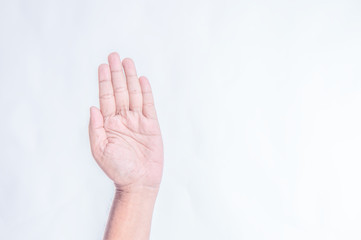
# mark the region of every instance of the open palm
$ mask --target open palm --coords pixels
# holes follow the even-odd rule
[[[157,118],[152,92],[148,79],[144,76],[138,77],[136,71],[135,65],[132,59],[126,58],[121,61],[119,55],[115,52],[108,55],[108,60],[109,64],[101,64],[98,69],[100,110],[95,107],[91,107],[90,112],[89,135],[92,154],[98,164],[111,180],[112,179],[118,188],[123,189],[133,189],[139,187],[145,187],[158,188],[162,177],[163,161],[163,145],[160,128]]]

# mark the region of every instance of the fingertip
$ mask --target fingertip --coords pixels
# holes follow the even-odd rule
[[[109,64],[103,63],[98,66],[98,70],[101,71],[107,68],[109,66],[107,65]]]
[[[129,57],[127,57],[122,60],[122,64],[125,66],[128,66],[135,65],[133,59]]]
[[[105,80],[106,79],[110,79],[110,68],[108,64],[104,63],[102,64],[100,64],[98,68],[98,73],[99,81]]]
[[[98,68],[98,73],[100,77],[100,75],[108,77],[110,69],[109,65],[105,63],[101,63],[103,64],[100,64]]]
[[[139,79],[140,84],[144,92],[145,91],[149,91],[151,88],[148,78],[145,76],[140,76]]]
[[[94,106],[91,106],[90,108],[90,112],[91,114],[98,110],[98,108]]]
[[[114,57],[119,56],[118,52],[116,51],[112,51],[114,52],[109,53],[108,58],[111,57],[113,57],[116,56]]]
[[[118,53],[114,51],[115,52],[111,52],[108,56],[108,60],[109,62],[113,62],[115,60],[120,59],[120,57]]]
[[[147,81],[148,80],[146,76],[143,75],[138,78],[142,79],[140,78],[145,79],[142,81]]]
[[[97,126],[102,122],[103,118],[103,116],[101,112],[97,107],[93,106],[91,106],[90,109],[90,121],[92,124],[93,122],[95,126]]]

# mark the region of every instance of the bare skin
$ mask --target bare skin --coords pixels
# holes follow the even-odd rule
[[[149,239],[152,215],[155,202],[161,181],[163,166],[163,143],[154,103],[151,87],[147,78],[143,76],[138,77],[133,59],[125,58],[121,61],[118,53],[114,52],[108,55],[108,64],[101,64],[98,69],[100,110],[95,107],[90,107],[89,135],[92,155],[102,170],[115,183],[115,196],[105,232],[104,239],[110,240],[117,239]]]

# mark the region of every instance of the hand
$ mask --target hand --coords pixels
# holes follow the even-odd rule
[[[135,65],[132,59],[126,58],[121,61],[119,55],[115,52],[108,55],[108,60],[109,64],[101,64],[98,69],[100,110],[95,107],[90,107],[89,135],[92,155],[98,164],[108,177],[113,180],[117,188],[122,191],[137,191],[145,188],[158,190],[161,181],[163,165],[163,145],[160,128],[157,118],[152,92],[148,79],[144,76],[138,77],[136,71]]]

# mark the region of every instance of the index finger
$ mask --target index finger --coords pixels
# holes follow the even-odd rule
[[[110,67],[106,64],[101,64],[98,69],[99,91],[99,95],[100,109],[104,118],[107,117],[115,115],[115,104],[113,88],[111,80]]]

